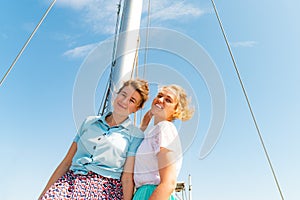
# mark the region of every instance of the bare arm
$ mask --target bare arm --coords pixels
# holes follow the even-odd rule
[[[158,160],[159,172],[161,181],[160,183],[150,197],[149,200],[168,200],[170,196],[174,190],[176,186],[176,173],[175,158],[174,152],[171,151],[165,148],[160,148],[160,152],[157,154]]]
[[[134,168],[134,164],[135,158],[134,156],[129,156],[131,157],[127,157],[124,167],[124,171],[123,171],[121,179],[123,190],[123,199],[126,200],[131,200],[133,195],[134,189],[133,172]]]
[[[140,128],[142,131],[145,131],[148,126],[149,123],[153,115],[150,110],[146,112],[143,118],[141,123]]]
[[[75,155],[77,148],[77,143],[73,142],[70,148],[65,157],[53,173],[48,182],[46,186],[41,194],[39,198],[39,200],[50,187],[53,184],[62,176],[68,171],[71,165],[74,154]]]

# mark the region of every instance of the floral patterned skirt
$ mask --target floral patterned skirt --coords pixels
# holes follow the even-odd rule
[[[69,200],[74,199],[81,200],[85,200],[87,199],[92,200],[96,199],[101,200],[119,200],[123,199],[123,195],[121,182],[119,179],[107,178],[92,172],[90,172],[86,175],[75,174],[71,171],[69,171],[56,181],[48,190],[43,196],[40,200]]]

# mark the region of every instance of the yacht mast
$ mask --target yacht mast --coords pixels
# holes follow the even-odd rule
[[[131,72],[135,62],[135,57],[138,46],[139,34],[140,24],[142,12],[142,8],[143,0],[124,0],[120,26],[119,31],[118,39],[116,49],[116,59],[113,63],[111,74],[109,93],[107,102],[107,109],[110,110],[111,108],[111,102],[112,94],[121,86],[123,81],[129,80],[131,77]]]

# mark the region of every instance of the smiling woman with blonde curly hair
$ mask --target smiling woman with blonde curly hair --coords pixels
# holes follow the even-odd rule
[[[190,108],[189,100],[184,89],[177,85],[170,85],[162,87],[153,101],[150,110],[145,115],[142,121],[141,128],[143,131],[147,127],[152,117],[154,118],[154,126],[146,130],[144,139],[137,151],[134,170],[134,177],[135,185],[137,189],[135,194],[133,200],[173,200],[177,199],[173,195],[176,185],[177,176],[181,167],[182,158],[181,145],[177,130],[172,120],[178,119],[184,121],[189,120],[193,115],[194,110]]]

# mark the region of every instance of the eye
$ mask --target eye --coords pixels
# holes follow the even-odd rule
[[[124,97],[126,97],[126,93],[125,92],[121,92],[120,95]]]
[[[131,100],[130,98],[130,103],[136,104],[134,103],[136,103],[136,100],[132,98]]]
[[[158,94],[157,97],[158,98],[160,98],[164,96],[162,94]]]
[[[168,103],[172,103],[172,99],[168,98],[166,98],[166,102]]]

